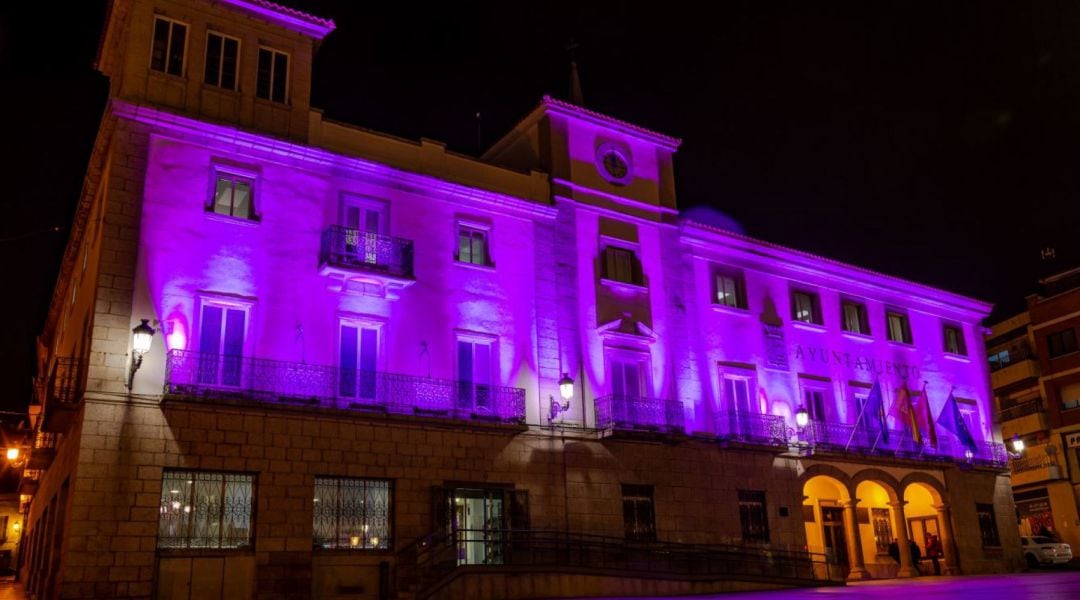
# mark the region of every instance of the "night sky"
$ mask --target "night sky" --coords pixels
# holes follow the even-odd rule
[[[479,10],[456,3],[293,1],[288,4],[336,19],[338,29],[325,40],[315,62],[314,104],[332,118],[411,139],[424,137],[445,141],[453,151],[476,155],[535,106],[542,94],[567,97],[569,44],[575,41],[586,107],[684,139],[675,162],[680,207],[709,205],[735,218],[750,235],[994,302],[996,318],[1018,311],[1044,271],[1075,266],[1080,190],[1080,2],[722,2],[694,11],[659,2],[644,10],[629,3],[584,3],[580,6],[507,1]],[[34,336],[40,332],[107,91],[106,81],[92,67],[106,6],[104,0],[66,3],[5,2],[0,10],[0,70],[5,218],[0,221],[0,274],[7,287],[4,331],[0,339],[0,407],[23,408],[30,396]],[[1042,247],[1055,247],[1058,262],[1049,265],[1039,258]]]

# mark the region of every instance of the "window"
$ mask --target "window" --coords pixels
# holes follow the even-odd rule
[[[843,329],[844,331],[866,335],[870,335],[870,329],[867,317],[867,312],[865,304],[852,301],[841,301]]]
[[[603,251],[603,279],[636,285],[643,285],[643,277],[640,263],[633,250],[617,246],[606,246]]]
[[[155,17],[150,69],[156,71],[182,77],[186,50],[186,40],[187,28],[185,24],[162,17]]]
[[[1051,358],[1060,356],[1077,351],[1077,346],[1075,332],[1072,328],[1048,335],[1046,339],[1047,341],[1048,351]]]
[[[769,538],[768,522],[765,499],[765,492],[758,491],[738,490],[738,499],[742,538],[744,542],[752,542],[769,543]]]
[[[714,276],[715,292],[715,297],[714,302],[719,305],[743,309],[747,308],[744,277],[740,272],[723,270],[717,270]]]
[[[3,543],[7,541],[8,522],[9,518],[8,516],[0,516],[0,543]]]
[[[248,548],[252,546],[254,474],[205,471],[187,471],[165,470],[162,477],[157,548],[166,549],[178,548],[199,549]]]
[[[348,549],[387,550],[391,548],[391,530],[392,484],[390,480],[316,477],[314,485],[313,512],[313,547],[317,549]]]
[[[977,441],[982,440],[982,430],[978,404],[976,400],[964,398],[957,396],[955,398],[959,408],[961,417],[970,434]]]
[[[217,214],[252,220],[256,219],[253,203],[253,178],[220,171],[216,171],[215,176],[215,181],[213,203],[208,209]]]
[[[804,387],[803,392],[804,405],[807,411],[810,420],[820,422],[828,421],[826,409],[826,390],[821,387],[813,386],[815,387]]]
[[[474,225],[458,224],[458,243],[457,260],[464,263],[487,266],[491,266],[489,250],[489,239],[490,229]]]
[[[287,85],[289,65],[289,56],[285,53],[267,48],[260,48],[258,55],[256,95],[261,98],[285,104],[287,96]]]
[[[230,386],[240,386],[242,381],[244,345],[247,317],[247,307],[211,301],[203,304],[201,314],[199,344],[198,381],[202,384]]]
[[[340,324],[339,349],[339,394],[344,397],[373,401],[377,399],[378,378],[377,371],[379,348],[379,325],[350,322]]]
[[[458,390],[459,409],[491,411],[496,408],[492,406],[491,389],[493,381],[495,354],[493,340],[469,336],[459,338],[457,342]]]
[[[1060,388],[1059,394],[1063,409],[1071,409],[1080,408],[1080,383],[1074,383]]]
[[[610,391],[616,399],[627,399],[632,401],[649,396],[646,376],[647,370],[647,358],[643,356],[635,356],[631,353],[619,353],[619,356],[608,356]]]
[[[625,534],[627,539],[634,540],[652,541],[656,539],[655,514],[653,496],[653,487],[648,485],[630,485],[624,484],[622,487]]]
[[[981,534],[982,542],[983,547],[1001,547],[993,506],[992,504],[988,504],[976,503],[976,512]]]
[[[725,405],[726,412],[730,413],[745,414],[752,414],[751,392],[750,394],[751,382],[749,377],[728,374],[724,374],[722,381],[722,394]]]
[[[912,340],[908,316],[904,313],[893,311],[886,311],[887,320],[888,338],[891,341],[907,344],[911,344]]]
[[[945,352],[957,355],[967,355],[966,346],[962,329],[959,326],[947,325],[944,328],[944,346]]]
[[[819,325],[823,324],[820,311],[819,300],[817,294],[803,291],[792,291],[792,318],[797,321]]]
[[[871,508],[870,511],[871,522],[874,536],[876,551],[877,555],[887,555],[889,546],[892,540],[892,533],[890,519],[890,511],[886,508]]]
[[[1008,349],[993,353],[988,356],[988,360],[990,364],[990,370],[993,372],[1001,369],[1007,366],[1011,363],[1010,352]]]
[[[204,78],[206,84],[230,90],[235,90],[237,82],[237,68],[240,43],[238,39],[216,33],[210,32],[207,35],[207,43]]]

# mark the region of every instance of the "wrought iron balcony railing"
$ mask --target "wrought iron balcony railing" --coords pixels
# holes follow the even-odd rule
[[[1026,342],[1008,348],[1008,352],[1003,355],[999,353],[992,355],[989,359],[990,371],[995,372],[1017,363],[1027,360],[1037,360],[1037,356]]]
[[[1019,473],[1057,466],[1057,462],[1055,458],[1049,455],[1043,455],[1038,456],[1013,458],[1009,462],[1009,468],[1012,473]]]
[[[405,279],[413,279],[413,240],[376,234],[332,224],[323,234],[320,256],[320,263],[324,265],[330,264],[335,266]]]
[[[1008,455],[1003,444],[992,442],[977,442],[975,449],[968,458],[968,450],[952,439],[951,434],[939,430],[936,445],[925,435],[917,442],[907,430],[881,430],[840,423],[813,421],[798,434],[798,441],[816,450],[822,450],[877,455],[890,455],[898,457],[926,460],[942,460],[983,465],[1004,469],[1007,463]]]
[[[715,429],[718,436],[727,440],[755,444],[761,444],[773,446],[787,446],[789,439],[789,430],[783,417],[775,415],[746,413],[727,412],[718,414],[715,420]]]
[[[167,356],[165,394],[210,398],[238,398],[285,405],[297,405],[462,419],[475,419],[515,423],[523,422],[525,417],[525,390],[518,388],[320,365],[248,358],[174,350]]]
[[[1001,423],[1044,411],[1045,409],[1041,398],[1039,398],[1010,406],[1002,409],[999,414],[999,419]]]
[[[624,395],[607,395],[595,399],[596,425],[597,429],[639,429],[663,431],[682,431],[684,427],[684,418],[683,405],[680,401]]]

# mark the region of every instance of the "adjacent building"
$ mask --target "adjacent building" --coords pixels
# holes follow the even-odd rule
[[[454,154],[435,141],[411,142],[332,121],[309,105],[312,55],[334,22],[261,0],[113,0],[96,65],[110,79],[110,93],[39,349],[39,392],[32,409],[35,439],[21,489],[29,501],[20,575],[34,597],[283,598],[506,597],[695,592],[914,574],[910,553],[892,561],[888,546],[941,542],[945,572],[982,573],[1018,568],[1020,559],[1005,452],[996,426],[980,324],[991,308],[985,303],[683,218],[676,203],[673,158],[680,140],[548,97],[479,159]]]
[[[1009,464],[1021,535],[1053,534],[1075,548],[1080,548],[1080,512],[1078,508],[1080,485],[1080,360],[1076,338],[1080,317],[1080,269],[1074,269],[1041,279],[1039,292],[1027,298],[1028,310],[993,326],[986,343],[992,381],[1003,437],[1006,441],[1017,440]]]

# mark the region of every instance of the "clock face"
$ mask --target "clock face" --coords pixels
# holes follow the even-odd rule
[[[598,148],[597,155],[598,167],[604,177],[610,182],[617,185],[626,185],[632,177],[632,169],[628,155],[624,149],[612,143],[607,143]]]
[[[621,179],[625,178],[628,172],[628,166],[622,156],[617,151],[608,151],[603,157],[603,166],[607,173],[615,179]]]

